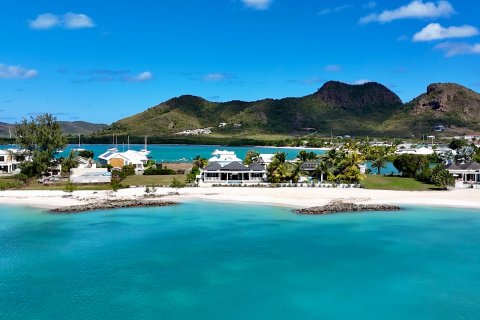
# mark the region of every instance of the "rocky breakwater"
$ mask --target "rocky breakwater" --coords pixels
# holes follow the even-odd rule
[[[298,210],[294,211],[298,214],[315,215],[320,215],[338,213],[356,212],[369,211],[399,211],[400,207],[394,205],[378,204],[360,204],[340,202],[333,202],[323,206],[312,207]]]
[[[160,207],[177,205],[178,203],[169,201],[151,200],[144,200],[136,199],[134,200],[117,200],[100,202],[96,202],[83,205],[78,205],[66,207],[55,208],[50,210],[49,213],[65,214],[85,212],[87,211],[102,210],[138,207]]]

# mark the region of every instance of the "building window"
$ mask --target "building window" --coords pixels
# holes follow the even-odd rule
[[[0,162],[5,162],[5,156],[0,156]]]

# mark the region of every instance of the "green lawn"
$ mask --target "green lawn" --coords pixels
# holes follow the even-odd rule
[[[367,189],[375,189],[392,190],[415,191],[427,191],[435,189],[435,185],[424,183],[416,180],[412,178],[407,178],[395,176],[371,175],[367,175],[363,183],[364,187]]]
[[[135,175],[133,176],[129,176],[122,180],[121,184],[127,186],[138,186],[159,185],[170,185],[170,184],[174,178],[184,183],[186,179],[186,175]]]

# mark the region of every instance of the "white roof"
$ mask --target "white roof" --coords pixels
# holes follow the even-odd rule
[[[425,147],[421,147],[421,148],[416,149],[416,154],[427,155],[433,154],[434,152],[433,150]]]
[[[259,154],[259,158],[265,163],[269,163],[272,162],[273,158],[276,155],[274,154]]]
[[[220,150],[216,149],[212,154],[213,156],[226,155],[231,155],[235,156],[235,152],[226,150]]]
[[[148,161],[148,157],[143,153],[138,151],[130,150],[123,152],[116,152],[108,151],[98,157],[101,159],[109,161],[111,158],[121,157],[127,160],[133,164],[140,164],[144,162]]]
[[[220,150],[216,150],[211,154],[215,156],[209,159],[209,162],[218,162],[222,164],[223,165],[225,165],[232,162],[242,162],[242,160],[237,157],[233,151],[229,151],[225,150],[221,151]]]

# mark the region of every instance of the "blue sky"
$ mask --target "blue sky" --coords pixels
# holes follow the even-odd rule
[[[478,17],[480,3],[475,0],[439,1],[431,0],[327,0],[111,0],[3,0],[0,24],[0,122],[14,122],[39,112],[51,112],[62,120],[79,120],[108,123],[144,110],[170,98],[184,94],[198,95],[214,101],[245,100],[307,95],[316,91],[327,80],[337,80],[349,83],[375,81],[385,84],[406,102],[424,91],[431,82],[455,82],[480,91],[480,21]]]

